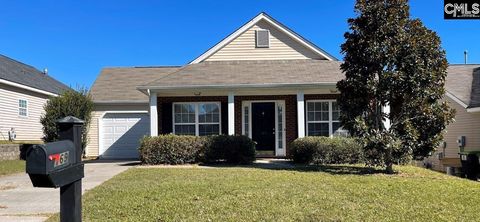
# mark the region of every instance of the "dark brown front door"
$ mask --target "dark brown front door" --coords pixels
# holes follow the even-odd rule
[[[275,151],[275,102],[262,102],[260,103],[252,103],[252,139],[257,142],[256,149],[260,151]]]

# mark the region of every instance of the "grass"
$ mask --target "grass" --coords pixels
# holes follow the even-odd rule
[[[480,196],[480,184],[478,183],[411,166],[397,166],[398,173],[394,175],[386,175],[366,167],[336,165],[314,168],[301,168],[280,170],[236,167],[198,168],[133,168],[115,177],[90,191],[84,197],[84,221],[474,221],[480,219]],[[58,214],[49,220],[58,222]]]
[[[1,161],[0,162],[0,176],[23,172],[25,171],[25,161],[23,160],[3,160]]]

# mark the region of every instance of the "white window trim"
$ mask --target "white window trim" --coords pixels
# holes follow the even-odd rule
[[[333,130],[333,123],[338,123],[341,121],[337,120],[333,120],[333,108],[332,103],[334,102],[338,102],[335,100],[307,100],[305,104],[305,114],[306,112],[305,119],[306,131],[306,135],[309,136],[309,131],[308,127],[309,123],[328,123],[329,129],[329,136],[332,137],[334,133]],[[328,102],[329,111],[328,109],[329,118],[327,122],[327,120],[313,121],[308,120],[308,104],[310,103],[314,103],[317,102]]]
[[[176,102],[172,103],[172,133],[176,135],[175,129],[175,125],[195,125],[195,136],[199,136],[199,125],[214,125],[218,124],[219,126],[219,134],[222,134],[222,117],[221,102],[215,101],[206,101],[204,102]],[[198,118],[199,114],[199,104],[217,104],[219,108],[219,122],[217,123],[212,123],[214,122],[208,123],[200,123]],[[193,123],[176,123],[175,120],[175,105],[178,104],[183,104],[194,105],[195,111],[195,122]]]
[[[29,116],[29,101],[26,99],[18,99],[17,103],[18,103],[17,115],[22,118],[28,118]],[[22,101],[22,100],[26,102],[26,107],[24,108],[25,107],[20,107],[20,101]],[[25,116],[21,115],[20,114],[20,109],[25,109],[26,116],[25,114]]]

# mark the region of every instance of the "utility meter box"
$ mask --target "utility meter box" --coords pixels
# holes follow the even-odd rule
[[[52,187],[57,188],[84,178],[84,168],[83,163],[78,163],[76,160],[76,150],[74,143],[69,140],[64,140],[62,141],[55,142],[39,145],[34,145],[26,152],[26,173],[28,173],[34,187]]]
[[[466,137],[464,136],[459,136],[457,139],[458,147],[463,148],[465,147],[466,143]]]

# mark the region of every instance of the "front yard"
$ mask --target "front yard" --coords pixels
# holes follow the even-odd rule
[[[311,168],[280,170],[235,167],[201,168],[133,168],[119,175],[85,194],[83,212],[85,221],[262,221],[472,221],[480,219],[480,196],[480,184],[475,182],[453,177],[411,166],[396,167],[400,172],[395,175],[386,175],[358,166],[332,166],[320,168]],[[50,220],[58,220],[58,215]]]
[[[23,160],[4,160],[0,161],[0,176],[2,176],[16,173],[25,172],[25,161]]]

